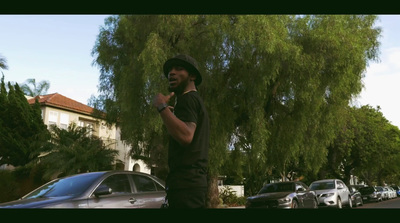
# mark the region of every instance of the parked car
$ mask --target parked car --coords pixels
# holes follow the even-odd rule
[[[388,190],[389,198],[389,199],[393,199],[397,197],[397,194],[395,190],[390,186],[383,186]]]
[[[321,180],[315,181],[310,184],[310,189],[316,192],[319,202],[319,207],[330,207],[341,208],[345,206],[352,209],[352,201],[350,192],[348,188],[342,180],[338,179],[325,179]]]
[[[307,208],[318,208],[317,198],[315,192],[310,190],[307,185],[300,181],[291,181],[287,182],[280,182],[267,184],[256,194],[258,195],[248,197],[245,208],[247,209],[254,208],[268,208],[270,209],[275,208],[284,209]]]
[[[353,207],[354,206],[363,206],[363,201],[361,193],[359,192],[356,186],[350,185],[348,186],[350,193]]]
[[[357,189],[358,191],[358,189],[363,187],[367,187],[369,185],[360,184],[356,184],[358,185],[348,185],[348,187],[353,187]]]
[[[397,197],[400,196],[400,187],[396,185],[392,185],[391,187],[396,191]]]
[[[155,176],[143,173],[130,171],[104,171],[100,172],[91,172],[73,175],[53,180],[43,185],[24,196],[18,200],[0,204],[0,208],[160,208],[164,202],[166,193],[164,182]]]
[[[378,202],[382,201],[382,195],[376,188],[372,186],[368,186],[368,187],[359,188],[359,191],[361,194],[364,202]]]
[[[381,186],[375,186],[375,187],[382,195],[382,200],[386,200],[390,199],[387,197],[389,197],[387,189]]]

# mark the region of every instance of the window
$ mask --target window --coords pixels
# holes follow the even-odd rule
[[[296,183],[296,191],[300,189],[303,191],[306,191],[307,190],[307,186],[301,183]]]
[[[102,182],[101,185],[104,185],[112,189],[112,194],[122,194],[131,193],[131,190],[129,180],[126,174],[117,174],[109,177]]]
[[[57,125],[58,119],[58,112],[53,111],[49,111],[49,118],[48,120],[49,126],[52,125]]]
[[[69,115],[64,113],[61,113],[60,116],[60,128],[65,129],[69,128],[68,127],[69,121]]]
[[[78,122],[78,126],[82,127],[86,127],[88,130],[88,132],[90,136],[93,135],[94,124],[95,123],[84,120],[79,120]]]
[[[138,175],[132,175],[134,183],[135,183],[136,188],[137,192],[144,192],[157,191],[157,189],[155,184],[153,180],[147,177]]]

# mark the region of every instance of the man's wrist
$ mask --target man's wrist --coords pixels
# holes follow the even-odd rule
[[[164,109],[168,107],[168,104],[167,103],[163,103],[157,106],[157,108],[158,112],[161,113]]]

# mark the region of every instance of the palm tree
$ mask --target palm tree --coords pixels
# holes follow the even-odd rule
[[[34,97],[40,95],[46,94],[48,89],[50,88],[50,83],[47,81],[42,81],[37,84],[34,78],[29,78],[31,79],[27,79],[23,85],[21,87],[22,90],[25,94],[26,95]]]
[[[0,69],[3,70],[7,70],[8,68],[7,62],[6,58],[5,58],[1,56],[0,57]],[[3,77],[4,75],[2,71]]]
[[[8,69],[7,62],[6,58],[0,56],[0,68],[3,69]]]
[[[110,145],[106,145],[100,138],[90,134],[90,128],[77,126],[75,122],[71,122],[67,129],[60,128],[55,125],[50,125],[50,131],[52,132],[51,141],[47,151],[43,151],[42,156],[40,159],[40,164],[45,166],[44,178],[51,178],[69,175],[79,173],[113,169],[113,163],[122,161],[115,160],[115,157],[119,154],[117,150],[110,148]]]

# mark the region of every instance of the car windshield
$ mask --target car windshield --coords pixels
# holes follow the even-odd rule
[[[362,187],[364,188],[360,188],[359,191],[362,195],[368,194],[372,194],[375,190],[371,187]]]
[[[315,182],[311,184],[310,189],[313,190],[317,190],[334,189],[335,187],[335,185],[333,181],[329,181],[331,182]]]
[[[41,197],[55,197],[66,196],[79,195],[91,185],[93,181],[98,177],[100,173],[96,174],[80,175],[55,180],[38,188],[22,198],[23,199],[29,199]]]
[[[375,187],[377,190],[382,192],[383,191],[385,190],[381,187]]]
[[[293,183],[275,183],[271,184],[268,184],[261,189],[258,194],[268,193],[281,192],[293,192],[295,191],[295,187]]]

